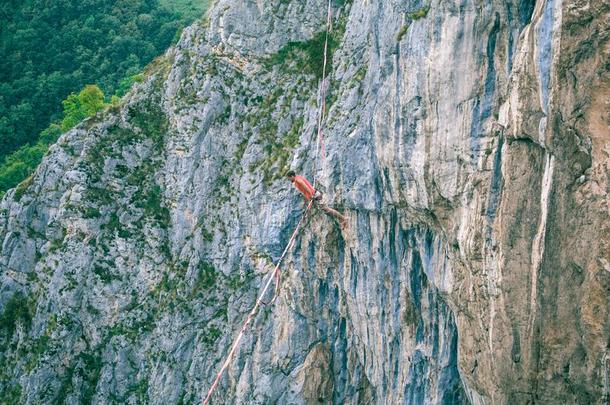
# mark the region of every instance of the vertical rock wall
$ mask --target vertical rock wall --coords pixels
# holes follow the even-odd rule
[[[274,307],[261,310],[213,400],[218,403],[603,403],[608,400],[610,278],[608,181],[610,68],[609,7],[603,0],[426,1],[333,1],[332,60],[322,161],[314,159],[321,52],[325,37],[326,1],[217,1],[205,19],[186,29],[179,43],[146,69],[146,82],[137,85],[118,108],[106,112],[62,136],[34,175],[0,202],[0,300],[2,304],[0,393],[8,401],[32,403],[194,403],[206,392],[234,336],[303,211],[299,195],[280,177],[289,166],[319,180],[325,199],[348,217],[346,230],[316,208],[283,267],[280,296]]]

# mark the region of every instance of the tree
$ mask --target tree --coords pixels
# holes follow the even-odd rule
[[[72,93],[62,103],[64,107],[64,116],[60,123],[53,123],[40,133],[38,141],[33,145],[25,145],[8,155],[0,165],[0,199],[7,190],[16,186],[33,173],[52,144],[57,140],[61,133],[70,129],[86,118],[92,116],[105,107],[104,94],[98,86],[92,85],[86,85],[78,94]],[[4,118],[0,118],[0,131],[2,131],[2,126]]]
[[[40,0],[19,1],[9,0],[0,3],[0,162],[8,154],[26,144],[35,144],[41,131],[63,113],[61,101],[88,83],[97,83],[106,94],[114,94],[123,78],[132,76],[168,47],[179,29],[203,14],[208,1],[196,0],[56,0],[52,1]],[[84,117],[73,115],[63,128],[72,127]],[[73,97],[69,103],[78,103]]]
[[[72,93],[62,103],[64,111],[64,117],[61,122],[61,130],[64,132],[70,129],[85,118],[93,115],[104,107],[104,94],[98,86],[94,85],[88,85],[78,94]]]

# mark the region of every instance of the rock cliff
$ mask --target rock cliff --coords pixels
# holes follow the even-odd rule
[[[0,204],[0,365],[0,392],[7,403],[197,403],[207,391],[233,338],[303,212],[301,197],[281,175],[290,167],[320,181],[325,200],[348,216],[347,229],[315,209],[283,267],[279,301],[260,312],[214,397],[214,403],[385,403],[502,404],[525,403],[607,403],[610,393],[610,165],[610,4],[603,0],[388,0],[332,0],[333,28],[329,38],[331,61],[322,159],[315,161],[318,94],[327,6],[325,0],[218,0],[204,19],[185,30],[178,44],[147,68],[144,79],[120,104],[63,135],[32,177],[7,194]]]

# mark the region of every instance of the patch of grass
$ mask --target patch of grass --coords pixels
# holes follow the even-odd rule
[[[248,145],[249,139],[249,137],[245,137],[237,146],[237,148],[235,154],[235,158],[236,162],[240,162],[243,157],[244,154]]]
[[[205,346],[210,347],[217,341],[221,334],[221,332],[216,326],[212,325],[208,325],[204,330],[202,337],[202,341]]]
[[[158,285],[157,288],[158,290],[168,292],[174,290],[175,290],[176,286],[175,280],[170,278],[168,274],[169,273],[163,273],[161,280]]]
[[[91,219],[95,218],[99,218],[101,215],[100,211],[97,208],[93,207],[87,207],[83,209],[83,214],[84,218]]]
[[[212,242],[213,240],[213,234],[209,231],[203,226],[202,226],[200,231],[203,241],[208,242]]]
[[[61,232],[62,234],[59,238],[52,240],[50,243],[49,251],[52,252],[59,250],[62,248],[66,234],[65,229],[62,228]]]
[[[215,285],[218,278],[218,272],[211,263],[205,261],[201,261],[198,268],[197,278],[194,284],[193,291],[195,293],[212,287]]]
[[[156,149],[161,150],[163,149],[165,137],[169,124],[167,117],[155,101],[150,101],[141,106],[137,109],[132,108],[127,112],[130,118],[130,122],[141,130],[142,138],[152,140]]]
[[[264,127],[261,138],[264,144],[263,149],[265,153],[265,158],[258,160],[249,167],[249,171],[262,171],[263,183],[267,186],[271,185],[273,181],[277,180],[282,177],[288,166],[288,161],[295,147],[298,145],[304,122],[303,118],[300,117],[293,122],[290,130],[279,140],[277,134],[277,124],[273,123],[269,126]]]
[[[22,403],[20,400],[22,391],[22,387],[18,382],[13,384],[8,384],[4,386],[2,390],[0,390],[0,405],[9,405]]]
[[[99,316],[101,312],[90,304],[88,304],[87,307],[87,312],[92,315],[95,316]]]
[[[110,215],[108,222],[105,223],[102,227],[109,230],[110,231],[114,231],[119,230],[122,226],[116,213],[117,212],[112,212]]]
[[[97,205],[109,205],[114,201],[112,196],[112,192],[108,189],[92,186],[86,190],[86,195],[89,200],[97,203]]]
[[[366,65],[362,65],[357,71],[352,80],[353,80],[356,82],[362,82],[366,76],[367,72],[367,67]]]
[[[137,384],[134,388],[134,391],[138,399],[138,403],[149,403],[148,389],[149,387],[149,381],[147,377],[144,377],[139,380]]]
[[[155,220],[166,228],[169,226],[170,218],[170,214],[168,208],[163,205],[163,191],[159,185],[155,184],[148,187],[144,190],[141,188],[136,199],[136,207],[144,209],[144,210],[146,216]]]
[[[93,268],[93,272],[99,277],[102,282],[106,284],[110,284],[113,280],[119,280],[122,278],[120,277],[112,274],[111,270],[104,266],[99,264],[95,264]]]
[[[83,352],[78,354],[73,358],[64,375],[61,379],[61,385],[53,402],[58,404],[62,403],[66,403],[66,399],[68,395],[74,392],[74,388],[73,381],[76,374],[76,379],[82,383],[80,387],[79,403],[90,403],[96,391],[97,384],[100,376],[103,363],[99,350]]]
[[[407,15],[411,20],[415,21],[426,17],[430,9],[430,6],[425,6],[413,12],[409,13],[407,13]]]
[[[78,372],[86,384],[84,386],[81,391],[82,397],[82,403],[90,403],[96,391],[97,384],[99,380],[103,363],[102,358],[98,352],[90,353],[84,352],[79,355],[80,360],[82,363],[82,367]]]
[[[38,279],[38,275],[35,270],[34,270],[27,273],[27,278],[28,282],[32,283],[37,281]]]
[[[268,67],[275,65],[288,65],[294,62],[296,70],[314,75],[318,80],[322,78],[324,58],[324,49],[326,38],[326,31],[321,31],[314,35],[310,40],[301,42],[294,41],[288,43],[275,54],[270,57],[266,63]],[[332,63],[333,55],[340,42],[340,38],[336,30],[328,36],[328,47],[327,72],[332,71]]]
[[[232,110],[230,104],[227,104],[222,114],[218,116],[217,120],[220,124],[224,124],[228,123],[231,116],[231,112]]]
[[[16,201],[20,201],[20,200],[25,193],[28,187],[32,184],[33,180],[33,175],[31,175],[27,177],[27,178],[17,185],[14,196]]]
[[[147,311],[142,318],[136,319],[130,319],[126,320],[121,323],[113,325],[105,337],[105,341],[109,341],[113,336],[123,336],[132,342],[136,342],[137,340],[142,338],[144,334],[151,332],[156,326],[153,314]]]
[[[41,356],[47,352],[50,348],[50,337],[46,334],[39,337],[33,341],[31,346],[28,351],[28,356],[29,356],[25,365],[25,370],[29,373],[35,368],[39,361]]]
[[[244,286],[251,281],[252,277],[253,276],[251,274],[243,275],[236,274],[238,275],[228,276],[226,279],[226,285],[229,289],[233,290],[237,290],[242,288]]]
[[[408,20],[402,25],[396,36],[396,41],[401,42],[408,30],[412,22],[426,17],[430,9],[430,6],[426,6],[412,12],[407,13]]]
[[[33,311],[29,299],[20,292],[16,292],[8,301],[5,306],[4,310],[0,316],[0,331],[8,337],[10,338],[14,333],[18,323],[22,323],[26,329],[29,329],[33,315]]]
[[[407,22],[402,26],[396,36],[396,41],[399,42],[403,39],[407,31],[410,26],[410,22]]]

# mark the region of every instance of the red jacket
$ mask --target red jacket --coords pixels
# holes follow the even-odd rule
[[[315,195],[316,191],[312,185],[311,185],[307,179],[297,174],[292,182],[297,189],[304,195],[305,199],[309,201]]]

